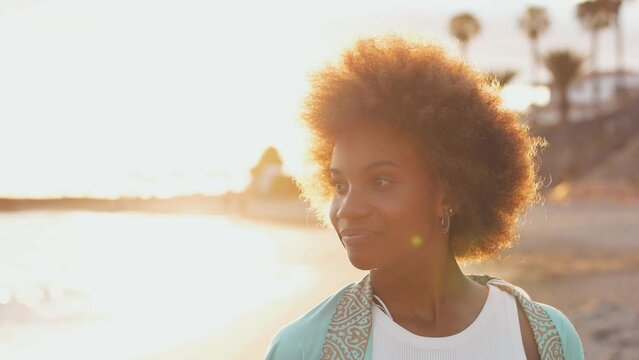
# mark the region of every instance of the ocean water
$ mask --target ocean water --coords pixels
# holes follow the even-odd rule
[[[158,352],[221,330],[235,318],[265,303],[288,295],[293,290],[312,285],[317,275],[309,267],[284,261],[277,250],[279,242],[293,241],[307,235],[308,229],[273,225],[220,216],[82,212],[23,212],[0,214],[0,359],[38,359],[53,358],[76,359],[129,359]]]

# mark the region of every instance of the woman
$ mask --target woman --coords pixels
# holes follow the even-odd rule
[[[567,316],[551,306],[533,301],[524,290],[498,278],[463,274],[457,262],[476,261],[495,256],[517,240],[516,222],[526,209],[539,200],[536,155],[544,140],[531,136],[514,113],[503,108],[497,93],[482,75],[434,45],[391,36],[361,40],[343,54],[339,64],[328,66],[314,76],[302,119],[312,135],[309,156],[315,166],[309,177],[298,179],[303,192],[320,215],[330,204],[329,216],[322,219],[333,226],[353,266],[370,272],[359,282],[346,286],[277,333],[265,357],[271,360],[312,359],[583,359],[581,342]]]

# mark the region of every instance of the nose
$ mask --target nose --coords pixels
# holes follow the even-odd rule
[[[356,218],[366,217],[370,215],[372,211],[372,207],[366,196],[357,190],[351,188],[347,194],[347,195],[338,200],[338,208],[336,214],[337,218],[341,219]]]

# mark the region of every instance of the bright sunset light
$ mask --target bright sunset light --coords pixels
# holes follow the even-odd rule
[[[595,0],[470,1],[378,0],[271,1],[145,0],[0,0],[0,360],[171,360],[323,358],[321,351],[350,351],[343,359],[371,353],[373,358],[401,358],[401,352],[422,358],[472,357],[480,351],[483,359],[536,357],[580,358],[581,345],[590,359],[632,360],[639,354],[639,280],[639,165],[639,1]],[[365,121],[368,117],[412,130],[414,138]],[[356,315],[356,321],[342,322],[343,308]],[[331,176],[304,170],[324,169],[330,160]],[[414,144],[428,144],[429,154],[416,151]],[[332,126],[353,119],[355,126]],[[309,147],[317,157],[305,160]],[[356,344],[347,335],[358,333]]]
[[[510,108],[519,111],[524,111],[533,104],[540,106],[546,105],[550,99],[550,93],[547,87],[543,86],[538,86],[534,87],[528,85],[515,84],[511,85],[508,85],[502,90],[501,95],[505,105]]]
[[[0,121],[4,135],[0,145],[0,162],[4,170],[0,182],[0,197],[92,196],[96,197],[141,196],[168,196],[193,193],[216,194],[230,190],[241,191],[249,181],[248,170],[268,146],[276,146],[284,158],[284,170],[294,174],[301,171],[303,140],[296,123],[309,74],[359,36],[391,31],[409,32],[439,41],[453,51],[457,48],[447,31],[448,17],[456,11],[471,10],[486,24],[469,48],[469,60],[480,69],[514,69],[519,74],[503,93],[506,106],[522,111],[531,103],[546,103],[547,90],[527,88],[530,66],[529,45],[512,21],[521,8],[520,4],[500,4],[500,19],[494,18],[494,2],[486,0],[469,3],[430,3],[427,11],[414,11],[420,3],[409,0],[391,3],[380,1],[361,3],[324,2],[311,6],[285,2],[218,5],[196,0],[181,2],[140,0],[132,1],[78,1],[68,0],[23,2],[15,0],[0,3],[0,100]],[[571,3],[544,2],[553,16],[553,28],[545,40],[546,47],[562,45],[566,38],[580,38],[585,51],[588,37],[574,23]],[[603,67],[613,65],[612,51],[603,51],[600,61]],[[631,41],[626,50],[629,58],[639,50]],[[514,34],[505,41],[502,32],[505,26]],[[602,36],[602,51],[613,42]],[[637,8],[628,6],[627,17]]]

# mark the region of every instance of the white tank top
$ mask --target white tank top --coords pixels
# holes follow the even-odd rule
[[[464,330],[454,335],[443,337],[426,337],[413,334],[396,323],[382,310],[376,305],[372,306],[372,360],[378,360],[465,360],[469,359],[480,360],[494,360],[498,359],[519,360],[526,360],[523,342],[521,335],[516,300],[512,295],[488,283],[489,291],[486,302],[477,318]]]

